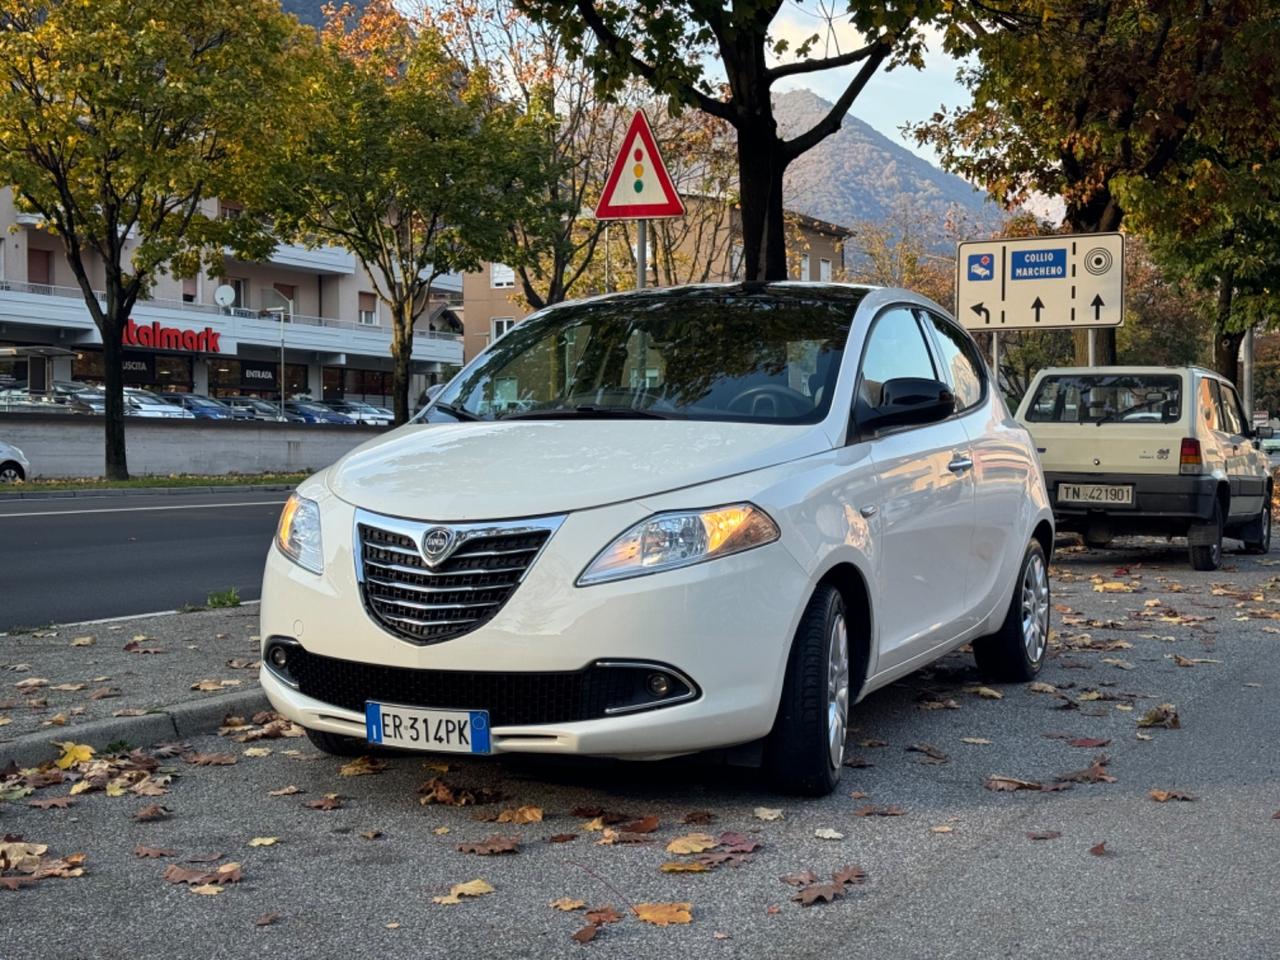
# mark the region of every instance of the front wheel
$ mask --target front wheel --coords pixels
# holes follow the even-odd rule
[[[1026,682],[1034,679],[1040,671],[1046,654],[1049,630],[1050,590],[1046,557],[1041,544],[1033,539],[1027,547],[1014,588],[1007,615],[998,631],[974,641],[973,647],[976,663],[981,673],[990,680],[1001,682]]]
[[[0,483],[18,483],[25,480],[25,475],[21,465],[16,462],[9,461],[0,464]]]
[[[832,791],[839,780],[844,753],[850,698],[850,653],[846,610],[840,592],[825,584],[815,591],[803,614],[790,652],[777,719],[765,745],[765,767],[769,780],[777,791],[823,797]]]

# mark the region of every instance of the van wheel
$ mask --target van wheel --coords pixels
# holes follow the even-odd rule
[[[357,756],[368,753],[373,749],[369,743],[359,739],[317,730],[307,729],[306,734],[312,745],[322,752],[330,755],[346,757]]]
[[[1196,526],[1200,528],[1206,528],[1211,541],[1207,543],[1189,543],[1189,557],[1192,568],[1199,571],[1212,571],[1218,569],[1222,561],[1223,514],[1220,502],[1215,501],[1213,516],[1208,523]],[[1196,527],[1190,533],[1196,534]],[[1202,530],[1202,537],[1206,531]]]
[[[1272,508],[1269,491],[1268,498],[1257,520],[1245,528],[1243,541],[1246,553],[1253,554],[1264,554],[1269,553],[1271,544]]]
[[[1026,682],[1034,679],[1040,671],[1047,651],[1050,609],[1050,587],[1044,549],[1034,538],[1028,545],[1016,582],[1006,618],[997,632],[973,641],[975,660],[981,673],[988,679],[999,682]]]
[[[814,796],[828,795],[839,781],[844,752],[850,697],[850,662],[848,629],[844,602],[837,589],[823,584],[812,595],[793,639],[776,722],[766,741],[764,764],[769,783],[778,791]]]
[[[1088,525],[1083,536],[1084,543],[1091,549],[1100,549],[1108,547],[1111,543],[1113,538],[1109,524],[1104,520],[1092,520]]]

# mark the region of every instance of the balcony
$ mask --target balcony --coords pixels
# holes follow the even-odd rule
[[[354,275],[356,268],[356,260],[353,254],[344,248],[333,246],[321,246],[313,248],[281,242],[267,258],[267,262],[280,266],[321,274],[336,275]]]
[[[278,347],[283,334],[286,348],[377,357],[390,356],[390,329],[361,324],[353,320],[296,315],[282,324],[280,314],[159,298],[138,301],[132,316],[140,324],[154,321],[184,329],[201,329],[207,325],[221,335],[222,353],[235,353],[239,344]],[[22,326],[59,331],[58,338],[66,342],[89,345],[102,342],[77,287],[0,280],[0,327],[8,327],[0,339],[13,338],[13,328]],[[462,344],[460,335],[435,331],[414,331],[414,360],[462,363]],[[98,291],[99,302],[105,305],[105,294]]]

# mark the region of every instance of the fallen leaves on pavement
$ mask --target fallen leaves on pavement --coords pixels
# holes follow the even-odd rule
[[[1152,789],[1148,794],[1151,799],[1160,803],[1164,803],[1171,800],[1188,802],[1197,800],[1197,797],[1188,793],[1182,791],[1172,790]]]
[[[853,811],[852,815],[859,817],[868,817],[872,816],[881,817],[895,817],[904,815],[904,811],[902,807],[895,805],[882,805],[866,804]]]
[[[753,812],[755,818],[765,821],[775,821],[783,818],[783,812],[781,809],[762,807],[756,807]]]
[[[382,773],[386,766],[385,761],[371,757],[366,754],[342,765],[339,771],[339,775],[345,777],[352,777]]]
[[[829,840],[844,840],[844,834],[831,828],[820,828],[814,831],[815,838]]]
[[[585,901],[566,897],[561,897],[557,899],[550,901],[549,906],[561,911],[574,911],[585,907]]]
[[[295,785],[288,785],[274,790],[268,791],[268,796],[276,797],[294,795],[304,791]]]
[[[715,837],[705,833],[693,833],[672,839],[666,846],[666,850],[671,853],[678,854],[692,854],[701,853],[712,849],[719,844]]]
[[[520,837],[514,836],[505,836],[497,834],[492,834],[483,841],[462,843],[457,846],[458,852],[480,855],[514,854],[519,852]]]
[[[448,896],[436,896],[432,898],[433,902],[444,905],[452,905],[461,903],[463,897],[474,898],[495,892],[495,888],[484,879],[475,879],[467,882],[456,884],[450,888]]]
[[[918,762],[939,764],[948,762],[949,756],[933,745],[922,742],[912,744],[905,748],[907,752],[915,752],[923,754],[925,758]]]
[[[1098,754],[1088,768],[1059,775],[1058,781],[1066,783],[1116,783],[1116,778],[1106,772],[1106,768],[1110,761],[1108,756],[1104,754]]]
[[[340,797],[336,794],[327,794],[318,799],[305,802],[304,804],[307,808],[323,811],[330,811],[340,809],[343,805]]]
[[[59,769],[66,770],[77,764],[91,760],[95,754],[95,750],[90,746],[83,744],[78,744],[73,741],[55,742],[62,751],[61,756],[56,760],[56,765]]]
[[[1152,708],[1137,721],[1139,727],[1161,727],[1169,729],[1179,729],[1181,724],[1175,705],[1167,703]]]
[[[228,753],[213,753],[192,752],[182,755],[183,763],[199,766],[218,766],[233,765],[238,761],[236,755]]]
[[[675,902],[673,903],[644,903],[636,904],[633,908],[634,913],[641,921],[659,926],[665,926],[674,924],[681,925],[690,923],[692,919],[692,902]]]
[[[150,847],[142,845],[137,845],[133,852],[134,856],[140,858],[158,858],[176,856],[177,852],[171,849]]]
[[[1089,853],[1095,856],[1099,856],[1100,857],[1105,856],[1109,853],[1106,849],[1105,841],[1096,844],[1089,849]]]
[[[504,798],[500,791],[485,787],[460,787],[450,783],[439,777],[434,777],[422,784],[417,791],[420,804],[425,805],[436,803],[450,806],[481,805],[496,802]]]
[[[134,815],[135,820],[142,822],[151,822],[166,819],[171,816],[172,811],[168,808],[157,804],[152,804],[143,807],[136,811]]]
[[[811,871],[782,878],[784,882],[792,883],[796,877],[814,877],[814,881],[808,882],[790,898],[804,906],[811,906],[819,902],[831,902],[844,896],[848,887],[864,883],[867,874],[860,867],[849,865],[834,871],[831,883],[818,883]]]

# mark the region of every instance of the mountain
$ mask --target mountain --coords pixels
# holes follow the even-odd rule
[[[853,226],[860,221],[893,221],[902,218],[904,204],[914,215],[938,226],[938,240],[942,242],[942,226],[948,216],[958,214],[981,225],[997,223],[1001,212],[965,180],[943,171],[894,142],[851,115],[846,115],[841,129],[790,164],[785,183],[787,208],[844,226]],[[809,90],[795,90],[776,96],[774,107],[780,134],[789,138],[808,129],[829,111],[832,105]]]

